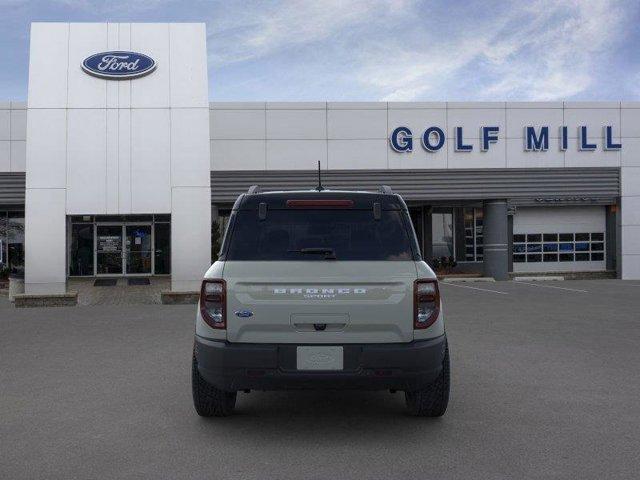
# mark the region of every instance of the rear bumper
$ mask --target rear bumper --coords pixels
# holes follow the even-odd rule
[[[446,345],[446,336],[400,344],[344,344],[344,371],[300,371],[296,369],[297,344],[236,344],[223,341],[214,341],[195,336],[195,355],[200,374],[206,381],[223,390],[234,391],[248,389],[263,390],[314,389],[347,389],[380,390],[393,389],[409,391],[421,389],[432,383],[441,371]]]

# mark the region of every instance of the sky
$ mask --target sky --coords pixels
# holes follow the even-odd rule
[[[420,1],[402,0],[231,1],[142,0],[127,2],[119,0],[54,0],[48,1],[0,0],[0,100],[25,100],[27,96],[29,27],[31,21],[62,21],[203,22],[207,23],[210,101],[459,101],[640,100],[640,0],[487,1],[455,0]]]

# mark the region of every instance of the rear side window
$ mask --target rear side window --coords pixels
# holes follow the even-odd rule
[[[353,260],[404,261],[413,259],[410,237],[403,219],[406,213],[399,211],[383,211],[380,219],[375,221],[371,210],[296,210],[270,210],[265,220],[260,220],[256,211],[236,211],[233,229],[228,232],[228,251],[225,260],[325,260],[327,256],[322,250],[331,250],[337,260]]]

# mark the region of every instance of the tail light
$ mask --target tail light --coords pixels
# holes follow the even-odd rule
[[[202,284],[200,296],[200,312],[203,319],[210,327],[217,329],[226,329],[226,284],[224,280],[220,279],[205,279]]]
[[[414,329],[425,329],[432,325],[438,318],[440,310],[440,298],[438,284],[437,280],[416,280],[414,284]]]

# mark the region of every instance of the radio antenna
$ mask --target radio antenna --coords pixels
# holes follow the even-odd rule
[[[318,161],[318,184],[317,191],[323,191],[324,189],[321,182],[321,163],[322,162]]]

